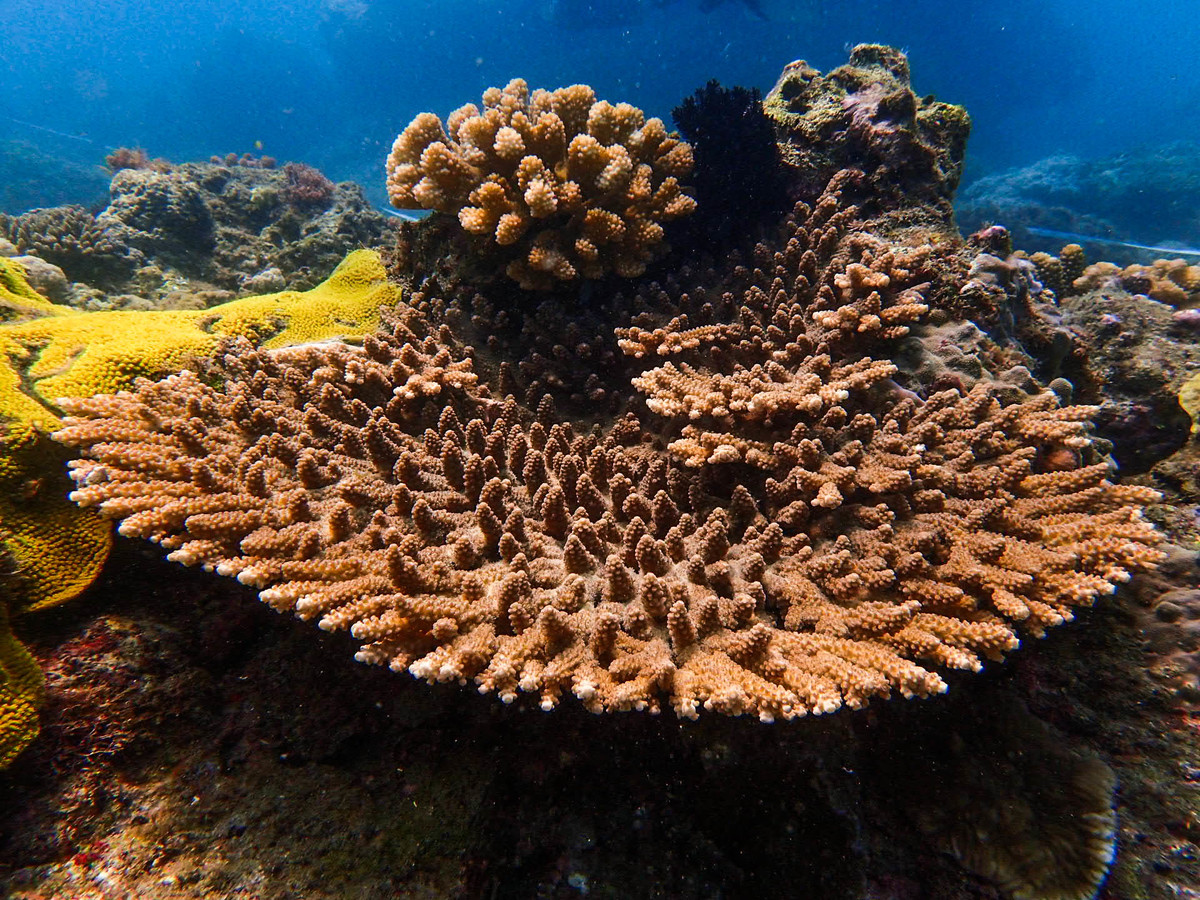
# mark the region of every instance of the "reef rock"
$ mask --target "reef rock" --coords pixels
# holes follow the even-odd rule
[[[1177,399],[1186,380],[1200,370],[1200,348],[1190,338],[1188,325],[1180,323],[1168,305],[1112,287],[1064,299],[1061,306],[1063,323],[1081,337],[1087,349],[1088,368],[1096,383],[1103,386],[1100,410],[1096,418],[1098,434],[1112,442],[1114,458],[1130,473],[1143,472],[1182,448],[1189,438],[1192,423]]]
[[[75,290],[75,303],[101,309],[125,305],[118,299],[98,303],[89,288],[97,288],[112,297],[135,294],[155,301],[183,289],[195,294],[216,289],[246,294],[287,287],[306,290],[326,278],[346,255],[359,247],[383,244],[391,229],[389,220],[370,206],[359,187],[351,182],[335,185],[311,167],[294,164],[272,169],[236,159],[229,165],[225,161],[121,168],[112,175],[110,204],[95,216],[80,207],[62,207],[0,217],[0,235],[13,242],[20,253],[32,254],[62,268],[70,280],[85,283]],[[280,277],[260,277],[273,269]]]
[[[53,303],[64,303],[70,298],[70,284],[61,268],[37,256],[13,256],[12,261],[23,267],[28,285]]]
[[[938,216],[949,216],[949,203],[960,179],[971,122],[964,108],[913,93],[907,57],[895,48],[878,45],[860,45],[852,49],[848,63],[824,75],[801,59],[788,65],[764,102],[764,109],[775,124],[784,159],[792,166],[799,196],[808,201],[818,196],[835,171],[850,167],[866,172],[873,201],[890,206],[905,206],[912,214],[925,205]]]

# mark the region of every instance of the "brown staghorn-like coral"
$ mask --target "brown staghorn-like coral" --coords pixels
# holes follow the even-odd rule
[[[456,215],[463,229],[484,239],[508,275],[524,288],[543,290],[581,278],[596,279],[611,273],[627,278],[639,276],[663,248],[663,223],[692,213],[695,201],[680,189],[680,181],[692,173],[691,147],[668,134],[663,122],[628,104],[599,101],[586,85],[530,92],[524,80],[514,79],[504,89],[492,88],[483,94],[483,110],[471,103],[450,114],[445,125],[432,112],[419,114],[396,139],[387,162],[387,184],[390,201],[399,208],[432,210]]]
[[[770,719],[859,707],[878,695],[926,696],[946,689],[938,668],[975,670],[1017,645],[1019,630],[1039,635],[1158,557],[1156,532],[1138,516],[1151,490],[1111,484],[1089,447],[1087,407],[1060,408],[1052,393],[1004,400],[986,385],[915,399],[890,382],[895,366],[861,352],[909,326],[923,311],[922,248],[887,245],[853,229],[832,200],[807,213],[777,257],[775,270],[810,272],[770,291],[752,282],[728,317],[689,330],[677,341],[644,325],[620,332],[631,360],[664,364],[636,376],[653,422],[628,414],[581,432],[540,403],[538,411],[494,397],[449,329],[402,304],[394,331],[355,348],[337,346],[226,355],[220,389],[187,372],[121,395],[65,402],[72,417],[57,437],[89,457],[75,464],[76,500],[122,520],[121,533],[158,540],[179,562],[205,565],[259,588],[266,603],[362,640],[358,657],[433,681],[469,681],[507,701],[526,690],[552,708],[567,691],[595,711],[670,707],[687,718],[703,708]],[[654,435],[676,436],[664,450]]]
[[[926,306],[955,303],[967,264],[955,256],[954,245],[925,243],[927,232],[907,230],[905,244],[890,242],[866,230],[851,196],[861,196],[862,173],[850,169],[837,175],[813,211],[802,203],[768,238],[727,255],[720,264],[686,263],[658,280],[638,282],[633,291],[591,291],[584,306],[573,297],[547,293],[529,297],[515,290],[484,289],[437,271],[422,279],[411,299],[448,324],[460,338],[479,348],[479,361],[499,373],[492,381],[502,395],[512,393],[534,409],[546,393],[569,415],[619,414],[629,408],[629,381],[643,370],[635,357],[668,353],[663,345],[696,344],[700,334],[735,333],[713,323],[739,320],[742,297],[774,296],[781,290],[823,314],[829,342],[845,355],[874,341],[901,336]],[[739,335],[752,342],[772,339],[771,321]],[[888,287],[848,299],[865,279]],[[634,359],[622,359],[628,349]]]

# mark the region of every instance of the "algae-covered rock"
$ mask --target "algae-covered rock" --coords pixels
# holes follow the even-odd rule
[[[12,257],[12,262],[19,264],[24,270],[27,282],[37,293],[54,303],[66,303],[71,297],[70,284],[63,270],[59,267],[36,256],[28,255]]]
[[[764,109],[774,123],[784,158],[793,168],[801,197],[815,199],[833,174],[844,168],[863,169],[879,199],[903,200],[904,206],[927,202],[948,213],[948,204],[960,180],[971,119],[963,107],[916,95],[912,89],[907,57],[900,51],[883,45],[863,44],[852,49],[848,63],[824,75],[801,59],[788,65],[764,102]]]
[[[112,201],[98,220],[108,231],[119,230],[125,243],[146,252],[188,256],[211,251],[214,244],[215,223],[201,188],[184,173],[156,171],[152,169],[125,169],[115,172],[111,186]]]
[[[0,321],[7,322],[34,317],[65,314],[66,310],[57,306],[34,290],[29,283],[25,268],[13,258],[0,255]]]
[[[1185,333],[1168,305],[1109,286],[1102,289],[1063,299],[1059,308],[1063,324],[1073,332],[1086,336],[1087,364],[1095,383],[1103,386],[1097,423],[1097,434],[1113,443],[1113,455],[1126,474],[1145,472],[1178,451],[1188,440],[1191,423],[1177,399],[1184,384],[1200,367],[1200,347],[1193,341],[1180,339]]]
[[[270,168],[236,159],[173,165],[160,160],[140,167],[119,169],[112,176],[109,205],[95,215],[79,205],[37,209],[18,215],[0,214],[0,240],[10,241],[18,254],[33,254],[63,269],[68,279],[114,295],[135,293],[157,300],[172,291],[221,289],[246,293],[280,289],[247,283],[259,273],[278,267],[285,284],[300,290],[316,286],[356,247],[385,245],[392,223],[370,205],[359,186],[348,182],[333,185],[316,173],[331,190],[326,202],[314,205],[293,183],[295,172],[317,172],[310,167]],[[159,270],[158,284],[148,285],[141,275],[147,268]]]

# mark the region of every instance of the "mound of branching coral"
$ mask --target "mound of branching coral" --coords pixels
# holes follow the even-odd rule
[[[471,103],[451,113],[445,125],[433,113],[421,113],[398,135],[387,162],[387,188],[393,206],[409,209],[430,209],[456,215],[463,229],[481,238],[508,275],[525,289],[546,289],[581,278],[596,279],[611,273],[628,278],[639,276],[663,249],[664,223],[691,214],[696,204],[679,186],[692,170],[691,147],[668,134],[663,122],[628,104],[599,101],[587,85],[530,92],[524,80],[514,79],[503,89],[491,88],[483,95],[483,110]]]

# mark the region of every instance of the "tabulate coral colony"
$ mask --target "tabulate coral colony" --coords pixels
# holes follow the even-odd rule
[[[584,305],[576,278],[638,275],[650,258],[643,243],[630,264],[591,238],[587,185],[573,193],[574,154],[596,158],[595,180],[645,177],[675,198],[649,209],[680,212],[690,156],[656,124],[615,106],[599,113],[589,90],[532,94],[517,81],[451,117],[449,143],[434,117],[418,117],[396,143],[388,184],[399,201],[457,212],[466,230],[522,246],[523,256],[500,258],[500,269],[539,294],[462,282],[404,252],[414,286],[390,314],[390,324],[358,346],[337,342],[273,350],[230,343],[203,378],[188,370],[117,394],[60,401],[68,416],[55,438],[79,450],[73,499],[120,521],[120,534],[158,541],[175,561],[203,566],[257,588],[264,602],[329,629],[348,629],[361,643],[357,658],[431,681],[471,682],[507,701],[528,691],[548,710],[570,693],[593,712],[670,709],[689,719],[704,709],[771,720],[864,706],[872,697],[925,697],[946,690],[940,670],[973,670],[1015,648],[1020,634],[1040,635],[1159,558],[1157,534],[1139,515],[1153,491],[1110,482],[1110,467],[1088,433],[1093,407],[1061,406],[1054,393],[988,384],[928,391],[900,388],[890,349],[966,280],[940,209],[902,209],[872,187],[884,168],[828,171],[820,195],[806,197],[753,251],[706,270],[685,266],[653,283],[594,282]],[[903,166],[888,154],[929,151],[923,144],[895,140],[905,121],[874,122],[878,105],[844,107],[879,166]],[[651,132],[658,148],[643,165],[634,146]],[[648,229],[640,206],[621,226]],[[575,209],[566,224],[538,210]]]

